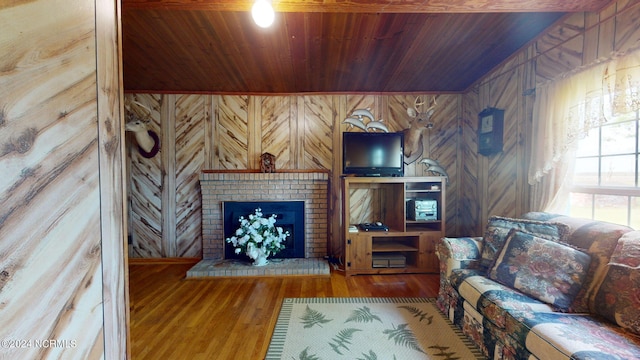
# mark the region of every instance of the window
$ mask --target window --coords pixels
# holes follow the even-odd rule
[[[611,119],[605,124],[591,130],[586,138],[579,141],[574,168],[572,185],[569,196],[568,215],[605,221],[627,225],[640,230],[640,184],[639,180],[640,154],[640,113],[636,111]]]
[[[608,61],[591,65],[574,73],[563,74],[555,80],[536,85],[536,97],[533,109],[531,141],[532,145],[528,176],[531,192],[531,208],[629,225],[640,230],[640,192],[638,176],[640,85],[640,50],[614,56]]]

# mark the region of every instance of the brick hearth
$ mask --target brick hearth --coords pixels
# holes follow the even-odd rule
[[[186,277],[189,278],[212,277],[262,276],[308,275],[330,275],[330,269],[327,261],[319,258],[309,258],[305,259],[295,258],[289,259],[277,259],[271,260],[267,265],[256,267],[246,262],[235,260],[202,260],[188,271]]]

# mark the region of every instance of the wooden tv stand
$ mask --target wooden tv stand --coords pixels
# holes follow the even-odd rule
[[[443,177],[342,177],[342,188],[343,233],[345,262],[345,272],[347,276],[358,274],[412,273],[438,273],[439,265],[435,250],[436,243],[445,234],[445,191],[446,183]],[[349,230],[350,225],[355,226],[362,223],[375,223],[378,220],[389,227],[389,231],[364,231],[359,229],[356,233]],[[430,204],[437,203],[437,214],[419,211],[417,217],[408,205],[415,207],[415,201],[421,204]]]

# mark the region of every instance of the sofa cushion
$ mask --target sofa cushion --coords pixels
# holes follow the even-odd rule
[[[620,238],[608,264],[608,265],[624,267],[634,269],[640,269],[640,231],[633,231],[625,234]]]
[[[455,323],[463,329],[464,333],[471,337],[489,358],[494,358],[517,359],[618,359],[640,359],[640,339],[620,331],[620,328],[594,316],[553,312],[549,305],[527,297],[511,289],[480,275],[471,275],[467,269],[465,279],[460,285],[460,290],[466,300],[460,306],[464,309],[463,314],[457,314]],[[484,304],[489,300],[496,306]]]
[[[469,273],[469,271],[464,271],[456,270],[452,276],[459,280],[456,288],[461,297],[489,321],[499,328],[504,328],[505,324],[505,318],[508,311],[518,312],[520,317],[525,317],[538,312],[552,312],[554,309],[547,304],[488,278],[483,275]]]
[[[503,284],[514,288],[534,298],[566,311],[580,290],[589,268],[591,259],[589,255],[566,245],[539,237],[513,228],[509,233],[505,243],[489,273],[489,278]]]
[[[597,294],[595,304],[595,311],[609,320],[640,336],[640,231],[634,231],[625,234],[620,238],[612,256],[607,274]]]
[[[511,229],[519,229],[546,239],[560,241],[564,241],[568,230],[567,225],[542,221],[519,219],[514,219],[496,216],[492,216],[489,220],[483,238],[483,244],[481,258],[481,264],[486,270],[494,262],[496,253],[500,251],[503,246],[508,234]]]
[[[526,348],[538,359],[614,359],[618,360],[635,359],[640,359],[640,340],[634,337],[629,333],[622,332],[616,325],[610,324],[595,316],[559,313],[538,313],[532,318],[525,319],[523,323],[518,324],[517,328],[510,332],[511,336],[526,344]]]
[[[589,219],[584,219],[561,215],[554,215],[546,213],[532,212],[522,215],[528,219],[538,220],[542,219],[563,224],[569,227],[569,233],[565,242],[570,245],[584,250],[591,255],[591,266],[583,287],[571,306],[571,310],[575,312],[582,312],[595,313],[595,300],[598,289],[602,283],[607,272],[610,259],[619,239],[626,233],[634,230],[627,226]]]
[[[448,278],[451,274],[451,269],[467,268],[474,269],[480,268],[480,257],[482,242],[482,237],[465,237],[455,238],[443,237],[438,242],[436,248],[436,254],[438,257],[440,265],[440,273],[443,278]]]

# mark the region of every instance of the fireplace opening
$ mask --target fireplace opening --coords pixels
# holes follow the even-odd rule
[[[272,258],[305,258],[304,201],[264,201],[258,202],[222,201],[223,213],[223,224],[225,259],[230,259],[251,260],[244,254],[236,254],[233,245],[226,242],[226,239],[234,235],[240,224],[239,220],[241,216],[246,218],[249,214],[253,214],[259,207],[266,218],[276,213],[276,221],[275,225],[290,233],[284,242],[285,248],[275,255],[269,256]]]

